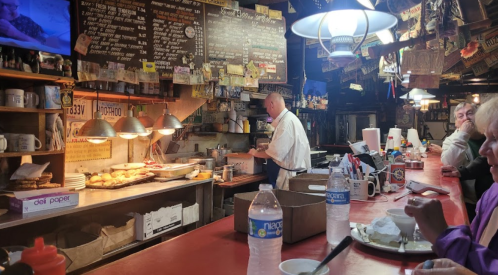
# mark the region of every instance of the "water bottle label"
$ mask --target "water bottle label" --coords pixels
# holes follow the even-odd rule
[[[249,235],[256,238],[267,239],[277,238],[282,237],[282,233],[283,221],[282,219],[270,221],[260,220],[253,219],[249,218]]]
[[[326,203],[329,204],[335,204],[339,205],[348,204],[350,203],[350,191],[334,192],[327,191],[326,194]]]

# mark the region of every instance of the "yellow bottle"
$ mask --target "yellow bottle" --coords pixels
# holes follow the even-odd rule
[[[243,132],[246,133],[250,133],[250,126],[249,121],[247,118],[243,123]]]

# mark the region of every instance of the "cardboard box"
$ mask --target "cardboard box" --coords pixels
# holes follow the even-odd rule
[[[118,217],[112,218],[112,222],[107,223],[110,225],[103,226],[101,229],[100,234],[103,240],[103,252],[104,254],[128,244],[132,242],[136,239],[135,234],[135,218],[127,216],[120,216]]]
[[[328,180],[329,176],[328,174],[312,174],[304,173],[298,175],[295,177],[289,179],[289,190],[292,191],[308,193],[325,193]]]
[[[159,207],[153,204],[143,205],[141,210],[132,214],[136,220],[135,227],[137,240],[145,240],[155,236],[179,227],[182,226],[182,203]]]
[[[283,241],[286,243],[293,243],[305,239],[309,237],[326,231],[326,210],[325,197],[311,195],[295,192],[283,190],[273,190],[283,210]],[[234,229],[239,232],[248,233],[248,210],[251,203],[258,192],[243,193],[235,194],[234,209]]]
[[[10,209],[16,212],[23,213],[23,214],[28,213],[57,208],[78,205],[79,203],[79,193],[75,192],[63,192],[61,193],[55,193],[47,194],[26,198],[20,199],[13,197],[10,198]]]
[[[245,153],[232,153],[225,155],[227,158],[227,164],[237,164],[234,169],[240,169],[240,173],[243,174],[257,174],[262,172],[262,164],[261,159],[255,159],[252,155]]]
[[[40,105],[39,105],[41,109],[61,109],[61,104],[60,87],[58,86],[52,86],[47,85],[43,86],[38,86],[34,88],[35,92],[39,95],[40,99]]]
[[[103,238],[94,233],[79,231],[63,230],[65,231],[60,231],[43,236],[46,245],[55,245],[58,249],[66,258],[66,272],[70,272],[86,266],[101,259],[103,254]]]
[[[194,223],[199,221],[199,205],[198,203],[194,203],[194,204],[187,207],[185,207],[182,209],[183,217],[183,225],[186,225]]]

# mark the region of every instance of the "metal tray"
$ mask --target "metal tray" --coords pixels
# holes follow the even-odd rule
[[[196,164],[196,163],[181,164],[177,163],[173,163],[171,164],[163,164],[164,168],[160,169],[149,169],[149,172],[151,172],[155,174],[160,177],[166,178],[170,178],[179,176],[183,175],[183,176],[193,171]]]
[[[118,184],[111,186],[105,186],[88,184],[87,183],[86,188],[101,189],[117,189],[132,185],[133,185],[146,182],[147,181],[154,179],[156,176],[157,175],[152,175],[150,176],[146,176],[142,178],[131,181],[126,182],[119,184]]]

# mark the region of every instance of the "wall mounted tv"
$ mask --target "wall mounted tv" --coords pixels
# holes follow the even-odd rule
[[[319,81],[308,79],[307,78],[303,89],[303,93],[306,97],[309,95],[314,96],[318,96],[323,97],[327,95],[327,84],[328,83]]]
[[[71,27],[70,2],[66,0],[0,0],[0,45],[16,47],[65,55],[71,55]]]

